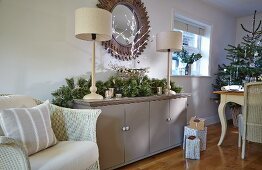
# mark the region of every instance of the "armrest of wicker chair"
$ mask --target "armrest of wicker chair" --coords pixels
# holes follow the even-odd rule
[[[28,157],[24,148],[21,143],[11,138],[6,137],[4,136],[0,136],[0,169],[3,170],[10,170],[8,169],[17,170],[30,170],[30,165]]]

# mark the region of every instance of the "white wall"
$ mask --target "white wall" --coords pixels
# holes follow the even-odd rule
[[[35,0],[0,0],[0,88],[0,93],[27,94],[42,99],[52,98],[50,93],[63,84],[65,77],[78,76],[88,73],[90,76],[91,52],[91,43],[78,40],[74,36],[74,10],[79,7],[86,6],[93,7],[97,4],[97,0]],[[211,42],[210,73],[212,77],[217,69],[217,64],[224,63],[224,59],[226,54],[224,50],[227,44],[234,44],[236,23],[233,17],[217,9],[202,3],[198,0],[142,0],[147,8],[151,27],[152,27],[151,36],[156,35],[157,32],[170,30],[170,24],[172,8],[180,15],[190,18],[195,19],[212,26],[213,32]],[[209,99],[212,92],[212,83],[215,78],[207,77],[177,77],[173,79],[179,84],[184,87],[185,92],[192,92],[192,100],[190,100],[189,113],[191,114],[196,113],[201,116],[208,117],[214,121],[217,117],[217,105]],[[142,56],[138,59],[140,62],[137,67],[150,67],[149,77],[155,77],[162,78],[166,76],[166,65],[167,61],[165,53],[159,53],[155,52],[155,40],[148,45]],[[106,69],[111,61],[121,63],[108,55],[98,43],[97,48],[97,70],[99,79],[106,79],[107,75]],[[125,64],[134,64],[131,62],[125,62]]]
[[[185,92],[192,93],[192,97],[189,99],[188,116],[189,118],[195,114],[201,117],[207,118],[209,123],[218,121],[217,110],[217,105],[214,101],[209,99],[212,95],[212,84],[215,78],[214,75],[217,71],[217,65],[226,62],[225,58],[226,54],[224,48],[229,44],[234,44],[235,40],[236,19],[233,17],[220,10],[195,0],[165,0],[160,2],[156,0],[144,0],[145,3],[148,10],[151,21],[152,30],[153,34],[170,29],[171,12],[173,7],[176,14],[184,16],[184,17],[193,19],[211,26],[212,28],[210,59],[210,77],[172,77],[176,82],[183,87]],[[159,68],[151,70],[150,75],[155,76],[166,76],[166,69],[165,65],[167,65],[166,54],[162,53],[154,53],[155,48],[151,45],[147,50],[151,52],[148,60],[151,68]]]
[[[74,37],[74,13],[75,9],[84,6],[96,7],[97,0],[54,0],[0,0],[0,77],[0,93],[23,94],[27,94],[42,99],[52,98],[50,93],[65,83],[63,78],[82,75],[88,73],[88,78],[91,70],[91,43],[79,40]],[[103,66],[104,59],[109,57],[99,44],[97,46],[97,65],[98,75],[102,80],[107,74]]]
[[[235,44],[238,45],[236,44],[241,44],[241,42],[243,42],[242,38],[248,34],[242,29],[241,25],[242,23],[244,27],[249,30],[252,30],[253,19],[253,15],[249,15],[251,16],[248,16],[237,18],[236,27],[236,40]],[[256,26],[258,26],[259,22],[259,20],[262,20],[262,11],[261,13],[257,13],[256,16]]]

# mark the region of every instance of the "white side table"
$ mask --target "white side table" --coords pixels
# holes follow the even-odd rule
[[[218,143],[218,145],[219,147],[222,143],[225,137],[227,129],[227,122],[225,114],[225,107],[228,102],[233,102],[238,104],[242,106],[244,106],[244,92],[238,92],[220,91],[215,91],[214,94],[219,94],[220,96],[220,103],[218,108],[218,112],[221,124],[222,129],[221,130],[221,134],[220,139]]]

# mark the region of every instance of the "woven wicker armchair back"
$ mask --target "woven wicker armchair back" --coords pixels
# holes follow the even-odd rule
[[[244,129],[243,140],[242,153],[242,157],[244,160],[245,154],[245,141],[247,140],[252,142],[261,143],[262,143],[262,82],[258,82],[254,83],[249,83],[245,85],[245,90],[244,94],[245,98],[244,112],[243,115]]]

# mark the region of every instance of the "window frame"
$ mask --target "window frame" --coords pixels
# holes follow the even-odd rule
[[[179,69],[174,69],[174,67],[181,68],[180,65],[181,61],[177,62],[177,60],[174,60],[174,56],[172,56],[172,71],[171,76],[186,77],[210,77],[211,71],[210,65],[211,63],[211,55],[212,35],[212,25],[202,23],[201,21],[196,20],[185,17],[181,15],[176,15],[173,19],[173,24],[172,30],[177,30],[179,31],[192,33],[198,35],[198,37],[197,44],[198,48],[196,48],[184,45],[185,49],[190,48],[194,49],[200,52],[203,57],[199,60],[195,62],[193,67],[195,68],[192,73],[194,74],[190,75],[184,75],[184,71],[180,72]],[[197,27],[199,28],[199,32],[190,32],[193,30],[185,31],[185,29],[187,29],[185,26],[186,25],[189,27]],[[178,18],[178,25],[175,25],[177,20]],[[179,26],[182,29],[178,29]],[[183,26],[184,23],[184,27]]]

